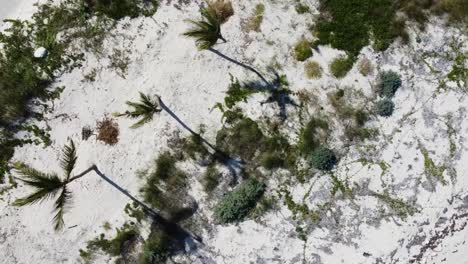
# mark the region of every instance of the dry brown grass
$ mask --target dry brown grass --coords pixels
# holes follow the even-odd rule
[[[318,79],[322,77],[322,68],[317,61],[310,61],[306,63],[304,67],[307,78],[312,79]]]
[[[364,76],[368,76],[368,75],[373,73],[374,68],[371,61],[369,59],[365,58],[364,58],[359,61],[358,66],[359,72]]]
[[[218,14],[222,19],[222,23],[223,23],[227,22],[229,18],[233,15],[234,15],[234,10],[231,1],[227,0],[213,0],[209,2],[209,5],[214,9],[215,9]]]
[[[107,117],[105,117],[102,121],[98,121],[97,124],[97,128],[98,132],[97,139],[106,143],[110,145],[114,145],[118,142],[119,130],[118,124],[111,118]]]

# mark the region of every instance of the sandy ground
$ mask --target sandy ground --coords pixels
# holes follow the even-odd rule
[[[395,97],[396,111],[390,119],[374,118],[370,125],[378,127],[381,134],[376,142],[367,142],[363,148],[356,148],[341,159],[335,175],[378,192],[388,189],[396,196],[405,200],[415,200],[419,212],[405,220],[394,217],[376,219],[377,212],[386,207],[374,197],[367,195],[359,196],[353,204],[347,199],[336,200],[336,208],[330,211],[323,225],[309,230],[308,239],[305,243],[296,236],[290,211],[284,206],[277,212],[267,213],[260,222],[246,221],[237,225],[217,226],[211,234],[202,234],[205,246],[189,256],[196,263],[242,264],[247,263],[352,263],[408,263],[437,232],[451,226],[461,228],[459,232],[452,232],[434,248],[423,252],[422,263],[466,264],[468,258],[466,219],[451,220],[454,215],[466,214],[468,206],[468,154],[464,141],[468,134],[466,115],[467,96],[456,89],[434,95],[438,82],[416,56],[423,51],[448,49],[446,42],[452,35],[467,40],[455,30],[448,30],[435,20],[426,33],[417,33],[423,42],[417,43],[413,32],[411,45],[403,47],[397,42],[384,54],[375,53],[369,48],[363,49],[363,55],[370,59],[378,69],[392,69],[401,73],[404,84]],[[81,127],[95,125],[97,121],[125,108],[125,101],[138,99],[138,91],[161,95],[166,104],[193,129],[204,123],[207,128],[207,138],[213,141],[215,132],[221,127],[219,111],[210,111],[212,106],[223,99],[231,74],[242,80],[255,79],[253,75],[208,52],[198,52],[192,40],[180,36],[188,26],[184,20],[196,16],[199,7],[194,2],[180,9],[163,4],[154,17],[122,21],[114,32],[116,37],[106,42],[105,49],[109,55],[114,48],[122,49],[131,61],[124,79],[111,69],[106,56],[100,58],[88,53],[83,67],[61,77],[56,85],[66,87],[60,98],[54,102],[54,111],[46,115],[53,143],[51,147],[28,145],[17,150],[14,159],[23,161],[43,170],[58,170],[58,152],[69,137],[77,142],[79,158],[77,172],[96,162],[104,173],[130,192],[137,194],[142,182],[135,175],[138,170],[147,168],[160,152],[167,149],[166,142],[180,127],[165,112],[156,117],[154,121],[137,130],[128,129],[133,120],[118,119],[121,134],[117,146],[107,146],[92,137],[87,141],[81,141]],[[86,242],[104,231],[101,224],[108,221],[116,228],[129,218],[122,211],[128,200],[94,175],[73,184],[73,206],[65,216],[67,226],[63,232],[56,234],[50,224],[51,204],[47,203],[19,209],[9,205],[27,191],[23,186],[4,194],[0,202],[0,264],[51,263],[79,263],[79,249],[84,247]],[[335,80],[328,71],[328,63],[342,52],[322,46],[312,57],[324,68],[324,76],[317,81],[304,78],[303,65],[291,57],[291,47],[308,32],[309,25],[314,23],[312,17],[298,16],[291,3],[266,3],[267,14],[261,27],[262,33],[242,31],[242,21],[251,14],[254,4],[240,0],[235,6],[237,12],[224,27],[228,43],[216,47],[224,53],[257,66],[261,69],[275,61],[280,63],[293,91],[305,90],[316,95],[318,101],[325,101],[327,92],[338,85],[342,87],[352,86],[370,97],[375,74],[364,78],[355,67],[343,80]],[[420,142],[429,151],[436,164],[448,164],[456,170],[457,176],[452,179],[446,172],[447,185],[436,184],[436,192],[428,188]],[[290,189],[298,202],[309,189],[314,193],[305,201],[312,206],[321,201],[323,190],[331,187],[328,178],[322,177]],[[253,118],[273,115],[277,109],[270,105],[259,106],[263,96],[255,96],[246,104],[241,104],[246,114]],[[208,200],[195,179],[204,171],[189,165],[185,170],[194,177],[192,194],[201,205],[200,214],[211,215],[210,208],[204,205]],[[0,10],[0,16],[28,16],[33,1],[23,0],[15,4],[2,0],[8,8]],[[453,115],[457,153],[449,159],[449,138],[446,125],[439,120],[449,113]],[[369,149],[379,149],[372,155],[376,163],[364,164],[352,161],[364,156]],[[430,60],[446,73],[449,69],[447,62]],[[84,75],[97,71],[96,82],[84,81]],[[288,125],[292,136],[297,128],[293,118]],[[101,256],[94,263],[109,263],[109,257]],[[384,171],[377,161],[387,162],[389,169]],[[340,149],[340,141],[329,142],[332,147]],[[269,187],[275,188],[279,183],[273,179]],[[456,87],[455,83],[448,83],[449,87]],[[315,7],[317,1],[309,1]]]

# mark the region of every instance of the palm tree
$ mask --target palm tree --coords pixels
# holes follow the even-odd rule
[[[140,96],[140,102],[133,102],[127,101],[126,104],[134,109],[131,111],[126,111],[123,113],[116,113],[113,115],[118,117],[123,116],[136,119],[137,118],[141,118],[138,122],[131,126],[131,128],[137,128],[151,121],[154,115],[162,110],[159,104],[160,100],[157,95],[157,100],[152,100],[149,96],[139,92]]]
[[[209,3],[208,3],[207,7],[201,9],[202,20],[188,20],[189,23],[192,24],[192,28],[183,34],[185,36],[194,38],[196,42],[197,47],[201,50],[209,49],[215,45],[220,38],[223,42],[227,42],[225,38],[222,36],[221,29],[221,25],[224,21],[224,20],[220,13]]]
[[[72,173],[75,167],[77,158],[75,145],[71,139],[69,144],[64,147],[60,164],[64,172],[63,177],[59,177],[56,173],[45,173],[35,169],[23,163],[19,162],[14,165],[15,169],[20,175],[18,179],[35,189],[34,192],[22,198],[18,199],[14,202],[14,206],[23,206],[46,201],[51,199],[56,198],[53,211],[55,214],[53,218],[54,229],[58,231],[64,228],[64,223],[63,217],[69,206],[72,196],[68,188],[68,184],[84,176],[93,170],[103,179],[142,207],[146,212],[151,214],[158,221],[163,223],[168,222],[149,207],[138,200],[100,172],[96,165],[93,165],[78,175],[72,176]]]

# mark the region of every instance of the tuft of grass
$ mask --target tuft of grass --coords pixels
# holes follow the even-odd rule
[[[304,67],[307,78],[312,79],[318,79],[322,77],[323,68],[318,64],[320,63],[313,61],[308,61],[305,65]]]
[[[364,58],[360,60],[358,64],[358,69],[360,73],[364,76],[367,76],[373,73],[374,68],[371,61],[369,59],[365,58]]]
[[[230,17],[234,15],[234,10],[231,1],[227,0],[216,0],[211,2],[210,3],[210,4],[215,11],[216,9],[216,11],[221,19],[222,24],[223,23],[227,22]]]
[[[322,137],[328,133],[329,126],[326,120],[321,119],[317,118],[312,118],[302,129],[300,133],[300,138],[298,146],[300,151],[304,154],[307,155],[313,152],[320,144]]]
[[[219,184],[221,175],[216,166],[212,165],[207,168],[207,169],[203,175],[202,180],[203,189],[208,193],[212,192]]]
[[[260,28],[263,21],[263,18],[265,10],[265,6],[262,4],[257,4],[255,7],[255,9],[253,15],[248,19],[246,27],[247,29],[247,31],[253,31],[260,32],[261,28]]]
[[[311,57],[313,54],[311,47],[311,43],[307,40],[305,39],[303,39],[301,40],[295,44],[294,49],[294,56],[296,60],[300,61],[304,61]]]
[[[342,56],[341,56],[336,58],[331,62],[330,67],[330,71],[332,75],[339,79],[345,77],[348,72],[350,71],[353,66],[353,61],[350,57]]]

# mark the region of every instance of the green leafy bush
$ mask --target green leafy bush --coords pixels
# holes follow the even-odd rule
[[[224,102],[227,108],[230,109],[236,105],[239,102],[244,101],[242,102],[247,102],[247,98],[258,91],[248,88],[250,87],[245,87],[241,85],[238,79],[236,79],[231,75],[230,74],[231,80],[231,82],[226,93],[226,97],[224,98]]]
[[[127,17],[133,18],[137,17],[141,15],[149,16],[153,15],[156,11],[158,4],[158,0],[84,0],[85,10],[89,13],[103,14],[113,19],[118,20]]]
[[[264,183],[259,181],[255,179],[248,179],[231,192],[224,196],[215,209],[215,216],[217,221],[222,224],[235,222],[242,221],[256,205],[257,201],[261,198],[265,190],[266,186]]]
[[[393,97],[398,89],[401,87],[402,83],[400,76],[398,73],[391,71],[385,71],[381,73],[380,73],[378,82],[377,87],[379,95],[383,97]]]
[[[331,170],[336,164],[337,163],[337,159],[333,151],[323,146],[320,146],[313,151],[310,156],[310,161],[312,166],[317,169],[327,171]]]
[[[311,57],[313,54],[311,47],[311,43],[308,41],[304,39],[302,40],[301,40],[297,43],[296,44],[294,48],[294,56],[296,60],[300,61],[304,61]]]
[[[92,254],[98,250],[100,250],[112,256],[118,256],[123,253],[126,242],[133,241],[137,239],[139,235],[138,231],[135,226],[130,225],[125,223],[123,227],[117,229],[117,233],[115,237],[111,239],[106,239],[105,235],[103,234],[96,238],[92,240],[87,242],[86,251],[80,249],[80,256],[90,258]]]
[[[346,76],[346,75],[351,69],[353,65],[353,61],[348,57],[342,56],[337,58],[336,58],[331,62],[330,67],[330,72],[337,78],[342,78]]]
[[[254,13],[253,14],[249,19],[246,26],[248,31],[254,31],[258,32],[260,31],[260,27],[263,21],[263,17],[265,10],[265,6],[262,4],[257,4],[255,7]]]
[[[391,116],[393,113],[395,105],[394,104],[391,100],[387,99],[384,99],[377,102],[375,109],[376,107],[376,113],[381,116],[386,117]]]

